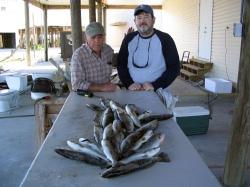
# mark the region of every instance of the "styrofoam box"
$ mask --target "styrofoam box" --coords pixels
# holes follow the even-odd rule
[[[29,75],[8,75],[10,76],[6,76],[6,81],[9,88],[10,89],[19,91],[23,91],[23,90],[27,89],[27,76]]]
[[[232,82],[224,79],[218,78],[205,78],[205,89],[206,89],[212,92],[217,93],[232,93]]]
[[[6,76],[14,75],[18,74],[15,72],[4,72],[6,73],[1,73],[0,76],[0,84],[2,82],[6,82]]]

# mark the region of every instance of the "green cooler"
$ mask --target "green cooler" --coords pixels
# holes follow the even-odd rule
[[[177,107],[175,108],[173,113],[176,120],[176,121],[180,127],[187,136],[194,135],[202,134],[206,134],[209,126],[209,111],[203,107],[199,106],[187,106],[185,107]]]

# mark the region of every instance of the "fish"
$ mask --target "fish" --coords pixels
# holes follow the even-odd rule
[[[110,106],[113,112],[117,114],[115,116],[117,115],[119,120],[120,120],[126,129],[128,134],[129,133],[130,133],[134,131],[134,125],[132,120],[127,114],[125,110],[115,102],[111,100],[110,102]]]
[[[84,153],[94,157],[98,157],[106,161],[108,161],[106,157],[101,154],[98,153],[89,148],[86,147],[82,147],[82,146],[78,144],[68,140],[67,143],[67,144],[72,150]]]
[[[161,133],[157,133],[159,134],[154,134],[149,140],[142,145],[139,149],[135,150],[137,152],[144,152],[151,149],[159,147],[160,145],[163,141],[165,137],[165,135]]]
[[[133,147],[134,143],[138,141],[143,135],[146,131],[146,128],[145,130],[141,131],[143,130],[138,131],[137,129],[135,132],[129,134],[121,143],[120,147],[122,154],[125,154],[127,152]]]
[[[105,109],[109,107],[111,106],[109,105],[110,99],[106,98],[100,98],[100,102],[101,106]]]
[[[125,110],[129,116],[132,120],[134,124],[138,127],[141,127],[141,125],[140,121],[137,116],[137,115],[133,109],[128,105],[126,105],[125,108]]]
[[[124,131],[124,129],[123,129],[121,121],[119,119],[115,119],[112,124],[112,128],[114,133],[118,133],[122,131]]]
[[[107,125],[108,125],[113,122],[114,118],[113,112],[112,111],[110,107],[109,107],[107,108],[106,108],[102,114],[101,119],[101,124],[104,129]]]
[[[114,120],[112,126],[113,131],[114,135],[112,141],[113,144],[117,152],[119,153],[121,152],[120,147],[121,143],[124,139],[125,135],[125,129],[124,129],[120,120]]]
[[[140,128],[137,130],[141,129],[154,130],[158,127],[159,123],[159,121],[158,120],[154,120],[152,121],[151,121],[145,124]]]
[[[96,111],[93,121],[101,125],[102,124],[100,124],[103,111]]]
[[[134,131],[134,125],[132,120],[129,116],[125,111],[118,108],[116,111],[120,120],[126,129],[127,133],[130,133]]]
[[[146,112],[148,112],[139,107],[134,104],[126,104],[137,114],[135,115],[140,115]]]
[[[100,104],[104,109],[105,107],[105,109],[109,107],[109,99],[104,98],[100,98]]]
[[[119,117],[116,111],[113,111],[114,119],[115,120],[119,120],[120,121]]]
[[[94,117],[93,122],[94,138],[96,142],[96,143],[100,145],[101,143],[101,141],[103,137],[103,128],[100,121],[101,121],[102,112],[98,111],[97,111]]]
[[[111,140],[111,139],[113,136],[114,135],[112,127],[112,123],[111,123],[105,127],[103,133],[103,139],[107,140]]]
[[[103,131],[104,131],[102,126],[95,121],[93,121],[94,127],[94,138],[96,142],[96,143],[100,145],[101,143],[101,141],[103,137]]]
[[[79,144],[84,147],[87,147],[98,153],[102,155],[104,154],[100,148],[95,144],[89,141],[91,140],[84,138],[79,138]]]
[[[167,154],[162,152],[158,155],[153,157],[139,160],[131,162],[131,163],[124,165],[118,165],[115,167],[111,167],[107,169],[101,173],[101,176],[105,178],[109,178],[118,176],[130,173],[131,172],[142,169],[152,166],[157,162],[170,162],[169,158]]]
[[[158,148],[154,148],[143,153],[137,153],[133,154],[128,157],[124,158],[121,160],[119,160],[119,163],[126,164],[127,164],[134,161],[143,159],[152,157],[159,153],[160,151],[160,147],[156,147]]]
[[[73,160],[82,161],[89,164],[100,166],[102,168],[106,168],[111,166],[111,164],[110,162],[99,157],[94,157],[96,156],[90,155],[85,153],[72,150],[64,149],[55,149],[55,152],[59,154],[60,155]]]
[[[141,120],[151,115],[153,115],[149,112],[145,112],[141,114],[138,116],[138,119]]]
[[[140,118],[140,123],[143,123],[141,124],[147,123],[153,120],[157,120],[160,121],[169,119],[173,117],[173,114],[161,114],[159,115],[155,115],[145,116],[144,118]]]
[[[113,112],[117,112],[117,110],[125,111],[124,110],[124,109],[118,105],[115,101],[111,100],[110,100],[109,104],[111,109]]]
[[[150,130],[154,130],[158,126],[158,122],[159,121],[155,120],[153,121],[152,121],[146,124],[138,129],[132,133],[131,133],[122,141],[121,146],[121,152],[124,153],[125,153],[131,149],[135,142],[136,142],[143,136],[146,131]]]
[[[112,100],[111,99],[109,104],[113,112],[118,111],[116,110],[120,110],[124,112],[124,110],[122,106],[116,102]]]
[[[102,111],[105,110],[101,107],[97,105],[93,104],[86,104],[87,107],[93,111],[96,111],[94,112],[98,111]]]
[[[115,150],[113,145],[112,145],[111,141],[104,139],[101,142],[102,148],[105,155],[107,159],[111,161],[112,162],[112,166],[116,165],[119,155],[118,154]]]
[[[149,131],[146,131],[142,137],[137,141],[135,143],[131,150],[135,151],[136,150],[140,147],[146,142],[153,136],[153,131],[151,130],[147,130]]]
[[[112,142],[115,147],[116,152],[119,154],[121,153],[121,150],[120,146],[122,141],[124,140],[125,136],[123,132],[119,132],[118,134],[117,132],[112,140]]]

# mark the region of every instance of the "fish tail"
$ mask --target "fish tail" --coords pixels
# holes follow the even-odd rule
[[[162,152],[158,155],[159,159],[159,162],[170,162],[170,161],[169,157],[167,153]]]

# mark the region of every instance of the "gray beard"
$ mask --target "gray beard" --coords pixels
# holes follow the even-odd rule
[[[147,36],[151,34],[153,32],[153,28],[150,28],[146,27],[148,28],[142,27],[140,28],[138,28],[139,33],[143,36]]]

